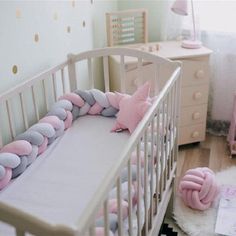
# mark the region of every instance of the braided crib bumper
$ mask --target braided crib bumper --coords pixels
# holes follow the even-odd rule
[[[11,179],[15,178],[24,172],[29,165],[41,154],[45,151],[50,144],[60,136],[72,125],[73,121],[81,116],[90,115],[101,115],[107,117],[119,116],[118,112],[122,110],[120,103],[122,99],[127,100],[131,98],[131,95],[109,92],[104,93],[96,89],[86,91],[78,90],[66,94],[60,97],[58,101],[52,106],[49,112],[45,116],[23,133],[16,136],[14,141],[4,146],[0,151],[0,190],[7,186]],[[112,192],[116,192],[113,188],[110,193],[111,195],[108,201],[109,209],[109,226],[110,230],[109,235],[113,236],[117,229],[118,215],[118,201],[115,194]],[[137,181],[137,153],[134,151],[131,156],[132,170],[132,200],[134,206],[138,200]],[[97,214],[95,231],[97,235],[104,235],[104,221],[103,212],[101,211]],[[128,216],[128,198],[124,197],[121,202],[122,212],[124,221]],[[141,176],[144,176],[143,170],[145,163],[144,144],[142,141],[140,149]],[[127,168],[124,168],[121,174],[122,187],[128,181]],[[151,157],[151,142],[148,140],[147,147],[147,153],[148,157]],[[147,97],[142,99],[145,103],[147,98],[146,108],[148,108],[152,102],[147,94]],[[138,101],[133,104],[140,108],[140,100],[138,96]],[[153,153],[157,152],[156,144],[153,145]],[[149,159],[148,162],[148,168],[150,168],[151,160]],[[141,184],[144,185],[143,178],[141,178]],[[128,115],[137,114],[128,112]],[[154,164],[157,162],[156,158],[154,158]],[[154,127],[155,133],[158,127]],[[140,118],[143,115],[138,114]],[[156,133],[153,135],[160,135]],[[141,107],[144,108],[143,104]]]
[[[121,95],[110,92],[104,93],[96,89],[86,91],[78,90],[64,95],[54,104],[49,112],[36,124],[32,126],[23,133],[17,136],[14,141],[4,146],[0,151],[0,190],[7,186],[11,179],[15,178],[25,171],[26,168],[41,154],[46,150],[48,145],[49,145],[58,137],[62,135],[64,131],[71,126],[73,121],[79,117],[87,114],[92,115],[100,115],[108,117],[112,117],[116,115],[119,109],[119,100]]]

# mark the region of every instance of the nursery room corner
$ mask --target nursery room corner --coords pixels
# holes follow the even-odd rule
[[[0,212],[0,236],[174,236],[236,236],[236,231],[236,71],[236,38],[235,21],[236,1],[164,0],[46,0],[1,0],[0,5]]]

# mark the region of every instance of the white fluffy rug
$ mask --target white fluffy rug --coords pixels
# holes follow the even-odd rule
[[[174,216],[177,223],[183,231],[192,236],[217,236],[214,232],[215,225],[217,213],[219,200],[219,195],[215,200],[211,207],[207,210],[203,212],[197,210],[193,210],[185,206],[179,196],[177,196],[175,201],[174,208]],[[227,169],[216,174],[217,184],[218,182],[219,186],[226,184],[232,185],[236,185],[236,166]]]

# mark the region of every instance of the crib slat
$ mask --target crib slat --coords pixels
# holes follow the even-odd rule
[[[39,120],[39,116],[38,107],[35,94],[34,86],[31,86],[31,89],[33,101],[35,113],[37,121]]]
[[[165,158],[166,156],[165,161],[165,178],[166,180],[169,179],[169,152],[168,148],[169,142],[169,127],[170,129],[169,124],[169,94],[168,92],[166,99],[166,139],[165,150],[166,148],[165,153],[166,153]]]
[[[46,80],[42,80],[43,86],[43,90],[44,96],[45,100],[44,98],[46,109],[48,112],[49,110],[48,95],[48,94],[46,86],[45,81]]]
[[[172,106],[173,108],[172,100],[173,102],[172,95],[172,88],[170,91],[169,98],[170,96],[169,107],[169,173],[171,173],[172,167],[172,158],[171,160],[172,154],[172,146],[173,148],[172,143],[173,134],[172,119]]]
[[[153,197],[154,191],[153,187],[154,183],[153,177],[154,179],[154,170],[155,166],[154,157],[155,153],[154,155],[154,119],[156,118],[153,118],[151,122],[151,152],[150,169],[150,200],[150,228],[152,228],[153,218]],[[157,156],[156,157],[157,159]]]
[[[66,86],[65,77],[64,68],[62,68],[61,71],[61,76],[62,84],[63,94],[67,93],[66,92]]]
[[[137,173],[138,187],[137,202],[138,200],[137,207],[137,211],[138,215],[137,213],[138,227],[138,236],[141,236],[142,225],[141,224],[141,203],[142,199],[141,192],[141,168],[140,151],[140,139],[137,145]]]
[[[23,93],[20,93],[20,97],[21,107],[23,118],[25,129],[28,129],[29,125],[28,124],[28,120],[26,111],[26,107],[25,106]]]
[[[3,146],[3,141],[2,132],[2,128],[0,124],[0,148],[4,147]]]
[[[6,100],[6,105],[8,117],[10,132],[12,140],[15,138],[16,134],[15,127],[13,119],[13,115],[12,110],[10,103],[10,101],[8,100]]]
[[[105,236],[109,236],[109,222],[108,207],[108,202],[107,198],[104,202],[103,209],[104,207],[104,209],[103,213],[104,211],[104,216],[105,230]]]
[[[77,89],[78,88],[77,83],[78,78],[76,72],[76,66],[74,60],[75,55],[71,54],[69,54],[68,57],[68,67],[69,83],[69,91],[73,91]]]
[[[173,88],[171,88],[170,95],[170,101],[171,99],[170,104],[170,165],[172,170],[173,164],[173,148],[174,150],[173,144],[175,129],[174,131],[173,118],[173,113],[174,101],[173,96],[174,98],[173,93]]]
[[[119,236],[123,236],[123,219],[122,204],[122,196],[121,181],[120,177],[118,177],[117,182],[117,191],[118,207],[118,234]]]
[[[163,190],[167,189],[166,188],[166,173],[165,175],[166,169],[166,162],[165,145],[166,129],[166,122],[165,124],[166,118],[165,120],[166,115],[165,111],[166,105],[166,97],[165,97],[163,102],[162,105],[162,135],[161,152],[162,154],[161,155],[163,166],[162,170],[160,171],[162,171],[163,181]]]
[[[127,92],[125,90],[126,85],[125,87],[125,79],[126,81],[125,74],[125,68],[124,57],[122,54],[120,57],[120,79],[121,77],[120,81],[121,85],[120,83],[121,92],[123,93]]]
[[[138,58],[137,71],[137,81],[136,79],[137,83],[138,88],[141,84],[142,85],[143,76],[142,75],[142,58]]]
[[[90,88],[94,88],[94,80],[92,68],[92,60],[90,57],[87,61],[88,65],[88,73],[90,84]]]
[[[178,145],[177,142],[177,136],[178,138],[177,134],[178,136],[177,129],[178,131],[177,126],[176,116],[177,110],[177,95],[178,97],[176,89],[176,82],[173,87],[173,93],[174,101],[173,116],[173,122],[174,130],[176,130],[174,138],[174,142],[173,153],[172,162],[174,163],[176,160],[176,146]]]
[[[103,66],[104,78],[105,88],[105,92],[109,92],[110,91],[109,78],[109,67],[108,60],[108,56],[104,56],[103,59]]]
[[[16,229],[16,236],[25,236],[25,231],[20,229]]]
[[[157,62],[156,64],[155,62],[154,66],[155,70],[154,68],[154,78],[153,83],[154,81],[154,87],[155,95],[157,95],[159,91],[158,86],[158,80],[160,77],[160,67]]]
[[[95,229],[95,224],[93,221],[93,223],[89,228],[89,236],[96,236]]]
[[[53,90],[54,100],[55,101],[57,101],[57,85],[56,76],[54,72],[52,75]]]
[[[175,146],[175,152],[174,161],[177,161],[178,151],[178,128],[177,130],[178,124],[179,110],[179,106],[180,102],[179,104],[180,94],[180,89],[181,83],[180,85],[180,80],[177,80],[175,83],[175,98],[176,102],[175,107],[175,127],[177,132],[176,133],[176,137],[175,141],[176,139]]]
[[[129,210],[128,208],[129,213],[128,217],[129,223],[129,235],[132,236],[133,234],[133,230],[132,213],[132,174],[131,161],[129,158],[128,165],[128,202]]]
[[[145,130],[144,137],[144,198],[145,216],[145,222],[144,229],[145,235],[148,235],[148,152],[147,147],[148,143],[147,136],[147,130]]]
[[[156,187],[156,199],[155,204],[156,206],[155,213],[157,212],[158,208],[160,189],[161,184],[159,183],[161,182],[160,179],[159,175],[160,175],[161,162],[160,159],[160,150],[161,146],[160,139],[161,134],[160,131],[160,109],[158,109],[156,117],[156,129],[157,134],[156,139]]]

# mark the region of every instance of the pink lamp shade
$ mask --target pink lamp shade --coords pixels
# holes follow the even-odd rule
[[[185,16],[188,15],[188,7],[187,0],[176,0],[173,4],[171,9],[174,13]]]
[[[198,41],[196,38],[196,31],[195,20],[194,11],[193,0],[191,0],[192,12],[193,33],[193,38],[188,40],[183,40],[182,42],[182,46],[183,48],[196,49],[200,48],[202,45],[201,41]],[[179,15],[186,16],[188,15],[188,0],[176,0],[173,4],[171,8],[171,10],[175,13]]]

